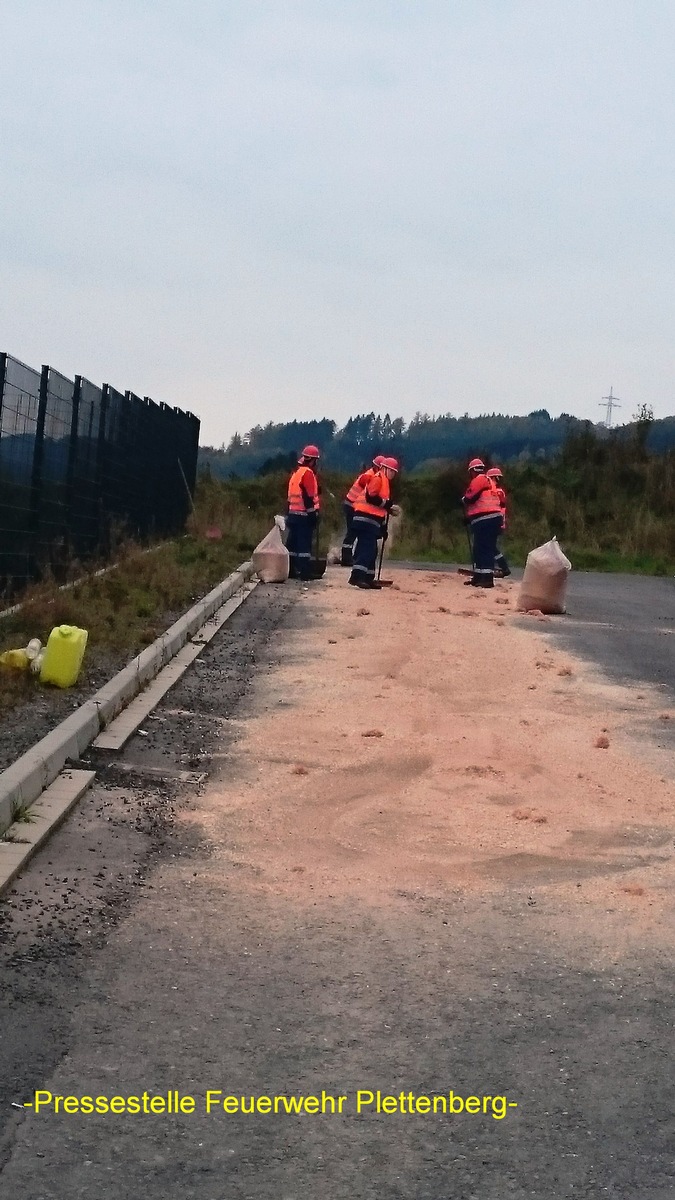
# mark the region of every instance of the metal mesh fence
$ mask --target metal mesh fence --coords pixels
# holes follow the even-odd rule
[[[114,535],[123,533],[140,540],[177,534],[184,526],[196,480],[199,421],[193,414],[127,392],[122,394],[108,384],[99,387],[80,375],[73,382],[47,365],[39,372],[0,352],[0,586],[6,594],[49,572],[61,580],[71,563],[108,555]]]

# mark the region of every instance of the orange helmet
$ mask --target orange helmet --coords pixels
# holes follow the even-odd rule
[[[380,467],[386,464],[386,460],[383,455],[379,454],[373,458],[372,462],[375,467]]]
[[[318,459],[320,456],[320,451],[314,444],[310,444],[304,447],[299,461],[306,459]]]
[[[498,467],[494,467],[489,469],[486,473],[488,478],[502,478],[502,469]]]
[[[469,462],[468,467],[469,470],[479,470],[484,471],[485,469],[484,463],[478,458],[474,458]]]
[[[397,459],[393,457],[387,457],[383,459],[382,464],[384,466],[395,472],[399,472],[399,464]]]

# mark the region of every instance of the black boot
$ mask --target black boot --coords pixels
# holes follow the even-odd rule
[[[343,567],[353,568],[353,554],[352,547],[343,545],[341,549],[341,556],[340,565]]]

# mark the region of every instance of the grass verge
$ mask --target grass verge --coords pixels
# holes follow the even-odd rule
[[[654,555],[621,553],[610,550],[595,549],[568,543],[560,546],[576,570],[656,576],[669,576],[673,574],[673,564],[663,558]],[[406,529],[404,524],[400,536],[391,547],[391,558],[395,560],[437,563],[471,563],[470,553],[467,538],[440,536],[430,542],[425,532],[420,536],[415,536],[415,531]],[[502,542],[502,548],[511,566],[524,567],[528,552],[534,546],[515,539],[504,538]]]
[[[195,509],[186,535],[148,550],[128,542],[118,547],[115,565],[104,574],[91,574],[63,591],[50,579],[28,589],[21,598],[21,610],[0,620],[0,651],[24,646],[35,636],[45,643],[53,626],[64,624],[86,628],[89,636],[81,685],[94,682],[103,669],[113,671],[157,638],[177,617],[250,556],[251,551],[270,526],[273,515],[265,511],[251,512],[246,505],[233,503],[231,497],[210,494],[208,487],[199,489],[195,498]],[[0,715],[49,693],[30,672],[0,666]],[[219,528],[221,540],[209,540],[205,531]],[[74,564],[74,574],[82,570]]]

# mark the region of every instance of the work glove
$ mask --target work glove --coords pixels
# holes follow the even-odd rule
[[[397,517],[401,516],[401,509],[399,505],[394,503],[391,506],[389,510],[392,516]]]

